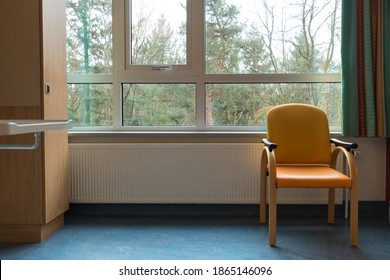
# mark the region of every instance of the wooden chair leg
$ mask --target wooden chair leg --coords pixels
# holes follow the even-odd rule
[[[329,188],[328,195],[328,224],[334,224],[335,218],[335,189],[333,188]]]
[[[274,246],[276,245],[276,234],[277,214],[277,193],[276,186],[272,184],[270,185],[269,196],[269,245]]]
[[[266,200],[267,192],[266,194],[267,182],[267,174],[266,170],[263,169],[261,172],[260,190],[260,224],[265,224],[267,221],[266,214]]]
[[[356,183],[354,187],[354,184],[351,189],[350,198],[350,245],[353,246],[357,246],[358,244],[358,194],[357,185]]]

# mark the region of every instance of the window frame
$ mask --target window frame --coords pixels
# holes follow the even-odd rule
[[[113,132],[164,132],[168,133],[185,132],[213,132],[242,133],[265,132],[263,126],[206,126],[206,97],[205,86],[209,83],[341,83],[341,73],[330,73],[326,74],[316,73],[274,74],[205,74],[205,48],[204,15],[205,5],[203,0],[187,0],[187,66],[172,66],[170,70],[161,71],[153,69],[149,66],[129,65],[129,54],[130,50],[129,37],[130,19],[128,15],[130,0],[112,0],[112,10],[113,70],[112,74],[68,74],[68,83],[86,83],[90,84],[97,83],[108,83],[113,85],[113,127],[73,127],[70,132]],[[122,85],[131,83],[194,83],[196,87],[195,99],[196,109],[194,126],[122,126]],[[336,128],[335,132],[340,132],[341,128]]]

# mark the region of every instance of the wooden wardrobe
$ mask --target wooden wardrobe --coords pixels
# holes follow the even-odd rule
[[[67,120],[66,55],[66,35],[65,0],[2,0],[0,11],[0,33],[2,37],[0,45],[0,119],[26,119]],[[68,172],[68,137],[67,130],[43,132],[41,136],[41,145],[35,150],[0,150],[0,241],[15,242],[40,242],[62,227],[64,223],[64,212],[68,209],[69,203]],[[0,144],[27,144],[33,142],[33,135],[0,136]]]

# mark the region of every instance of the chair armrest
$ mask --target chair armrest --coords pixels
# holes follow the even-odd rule
[[[269,151],[271,152],[275,149],[277,148],[277,144],[269,141],[267,138],[263,138],[262,141],[263,144],[267,147],[268,147]]]
[[[351,151],[351,149],[355,149],[358,148],[358,144],[356,143],[342,141],[335,138],[331,138],[330,141],[332,143],[336,145],[336,147],[339,146],[344,147],[347,151]]]
[[[331,158],[331,162],[330,167],[336,169],[336,164],[338,156],[341,152],[343,154],[347,162],[348,169],[350,174],[349,177],[354,180],[357,180],[358,175],[358,171],[356,161],[354,156],[352,152],[347,150],[346,148],[342,146],[338,146],[332,151]]]

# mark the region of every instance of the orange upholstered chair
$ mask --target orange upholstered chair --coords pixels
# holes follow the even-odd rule
[[[303,104],[286,104],[272,108],[267,114],[267,138],[261,139],[265,146],[261,156],[260,217],[260,223],[267,223],[266,207],[267,189],[267,180],[269,184],[268,196],[269,210],[269,245],[276,245],[277,203],[277,188],[329,188],[328,207],[328,223],[333,224],[335,212],[335,188],[350,188],[350,245],[357,246],[358,242],[358,172],[352,150],[357,148],[357,144],[344,142],[330,137],[328,122],[325,112],[314,106]],[[335,170],[336,160],[339,154],[346,158],[348,169],[347,175]]]

